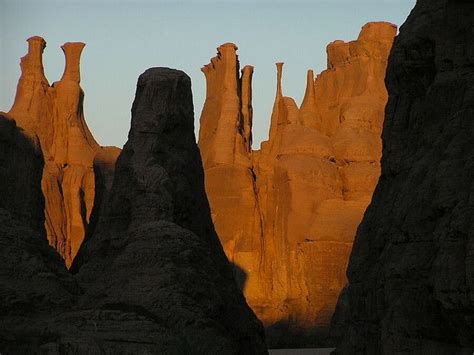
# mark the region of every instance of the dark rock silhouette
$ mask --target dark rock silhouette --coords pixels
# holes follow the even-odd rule
[[[182,72],[165,68],[152,68],[140,76],[132,112],[132,122],[128,141],[118,159],[116,173],[110,193],[105,195],[95,228],[82,246],[72,267],[73,275],[67,272],[59,256],[35,230],[25,227],[9,212],[0,209],[1,236],[0,279],[0,353],[97,353],[116,354],[159,353],[200,353],[251,354],[266,353],[263,328],[246,303],[233,278],[232,271],[215,234],[204,189],[203,172],[193,130],[193,111],[190,78]],[[18,170],[14,167],[6,175],[14,178]]]
[[[348,269],[349,286],[341,295],[337,311],[333,321],[333,329],[339,340],[337,354],[472,354],[474,350],[474,204],[473,198],[474,182],[474,3],[469,1],[437,0],[419,0],[396,40],[389,61],[386,81],[389,93],[389,98],[383,132],[382,173],[372,201],[358,230]]]
[[[136,98],[132,110],[132,122],[128,140],[117,162],[115,178],[107,207],[92,238],[84,244],[78,258],[79,272],[77,276],[82,284],[89,285],[83,300],[106,308],[111,305],[122,307],[142,307],[159,319],[171,334],[176,334],[186,340],[192,347],[207,353],[244,353],[265,352],[261,325],[249,309],[233,278],[232,271],[215,234],[204,189],[204,179],[199,152],[195,140],[190,77],[182,72],[164,68],[154,68],[146,71],[138,81]]]
[[[41,181],[44,162],[40,147],[37,138],[18,128],[15,121],[6,114],[0,112],[0,197],[0,208],[9,211],[15,215],[18,221],[34,229],[44,232],[44,215],[43,211],[44,203],[43,196],[41,190]]]
[[[61,257],[48,244],[44,229],[44,201],[41,189],[41,182],[43,171],[43,159],[38,139],[17,127],[15,121],[1,113],[0,118],[0,296],[0,353],[8,354],[36,353],[55,336],[48,329],[54,322],[54,316],[72,306],[80,293],[79,286],[67,271]]]

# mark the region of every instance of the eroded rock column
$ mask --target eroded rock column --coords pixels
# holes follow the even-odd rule
[[[69,268],[84,238],[94,204],[95,189],[94,158],[99,153],[111,163],[118,154],[111,152],[109,147],[100,147],[91,134],[84,119],[83,107],[84,93],[80,86],[80,57],[85,44],[80,42],[67,42],[62,47],[65,57],[65,68],[62,78],[50,87],[45,77],[42,62],[42,53],[46,45],[45,40],[38,36],[28,39],[29,47],[28,53],[21,61],[22,75],[18,85],[16,98],[9,115],[14,118],[18,126],[31,134],[38,136],[45,162],[43,171],[42,188],[45,199],[45,226],[49,243],[60,253]],[[112,164],[104,164],[110,170]]]
[[[237,48],[234,44],[226,43],[218,48],[218,55],[211,59],[211,63],[201,68],[207,80],[207,95],[200,121],[201,125],[199,143],[205,174],[206,193],[212,207],[212,218],[217,232],[229,260],[234,263],[236,276],[241,287],[255,297],[265,297],[259,277],[263,256],[262,252],[264,241],[262,235],[252,167],[251,142],[252,109],[251,102],[251,81],[253,70],[249,65],[243,68],[241,77],[239,77],[239,64],[236,52]]]

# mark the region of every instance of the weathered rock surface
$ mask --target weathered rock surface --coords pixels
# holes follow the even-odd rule
[[[45,199],[45,226],[49,243],[58,250],[69,268],[83,240],[89,223],[95,197],[96,178],[94,172],[101,174],[111,174],[106,172],[99,173],[103,165],[93,166],[96,155],[114,157],[113,153],[102,152],[117,148],[99,146],[88,129],[84,118],[83,109],[84,94],[80,86],[80,56],[85,44],[68,42],[62,46],[66,60],[65,70],[61,80],[50,86],[44,74],[42,62],[42,54],[46,44],[43,38],[36,36],[28,39],[29,47],[28,54],[21,59],[22,74],[18,84],[16,98],[9,114],[23,130],[38,137],[44,158],[44,167],[42,181],[42,188]],[[113,172],[113,162],[105,167]]]
[[[225,44],[218,48],[218,55],[203,69],[208,85],[206,102],[201,116],[200,145],[206,177],[206,188],[216,229],[228,257],[234,264],[248,302],[265,325],[270,346],[301,345],[319,345],[324,342],[339,293],[346,283],[345,270],[357,227],[370,200],[380,172],[381,141],[380,136],[387,95],[384,83],[385,70],[396,27],[387,23],[368,23],[362,30],[358,40],[347,43],[336,41],[328,46],[328,68],[315,79],[312,71],[308,71],[306,93],[300,109],[292,98],[283,96],[281,80],[283,63],[277,63],[277,91],[272,115],[269,140],[257,151],[251,151],[251,67],[245,67],[240,78],[235,44]]]
[[[204,177],[193,129],[193,111],[190,78],[182,72],[165,68],[154,68],[146,71],[139,79],[136,97],[132,110],[132,123],[128,141],[118,159],[117,168],[110,193],[103,195],[102,210],[94,229],[82,246],[71,269],[75,274],[68,273],[59,256],[36,231],[19,223],[5,209],[0,209],[0,350],[1,354],[35,353],[139,354],[146,353],[253,354],[266,353],[263,328],[246,303],[233,278],[232,270],[215,234],[204,189]],[[9,168],[6,177],[16,176],[18,168]],[[102,184],[111,183],[106,176]],[[35,184],[39,192],[39,178]],[[108,161],[107,155],[99,161]]]
[[[334,331],[339,337],[338,354],[472,354],[474,350],[474,202],[472,198],[474,189],[474,3],[467,1],[443,0],[419,0],[396,40],[388,65],[387,82],[389,97],[383,131],[383,147],[382,173],[371,204],[358,231],[348,270],[349,285],[341,296],[334,322]]]
[[[194,136],[193,110],[190,78],[182,72],[164,68],[153,68],[142,74],[138,82],[136,98],[132,110],[132,122],[128,140],[118,160],[114,181],[107,207],[98,224],[95,235],[85,243],[78,257],[79,281],[89,286],[82,302],[108,307],[143,308],[168,331],[166,337],[180,339],[192,349],[200,349],[204,353],[245,353],[266,352],[260,324],[246,304],[234,281],[231,269],[214,230],[204,189],[204,179],[200,157]]]

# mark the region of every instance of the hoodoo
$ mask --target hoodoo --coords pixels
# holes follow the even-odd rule
[[[277,63],[277,87],[268,140],[256,151],[249,150],[249,109],[248,82],[244,72],[240,77],[235,45],[226,44],[218,48],[218,55],[203,68],[207,81],[207,95],[202,115],[199,141],[206,177],[206,188],[216,229],[228,257],[235,265],[236,276],[245,275],[241,282],[247,301],[265,325],[270,346],[301,345],[324,345],[339,293],[347,282],[345,271],[357,227],[370,200],[380,172],[381,142],[380,137],[387,95],[384,83],[387,60],[397,28],[390,23],[369,23],[363,27],[358,40],[347,43],[338,40],[328,46],[328,68],[314,79],[313,70],[308,70],[306,92],[300,109],[292,98],[284,96],[282,86],[283,63]]]
[[[85,236],[94,204],[96,184],[103,184],[96,177],[113,175],[114,164],[120,149],[113,147],[100,147],[93,137],[86,124],[83,111],[84,94],[80,86],[80,57],[85,44],[80,42],[67,42],[62,47],[65,57],[65,69],[61,80],[50,86],[45,76],[42,61],[42,54],[46,44],[43,38],[36,36],[28,39],[28,54],[21,59],[22,73],[18,84],[16,97],[8,116],[16,121],[17,126],[32,135],[38,137],[44,159],[44,165],[42,177],[42,188],[45,202],[44,213],[46,218],[45,227],[49,244],[55,248],[65,260],[66,266],[70,266]],[[94,158],[100,154],[102,163],[105,159],[108,163],[94,166]]]

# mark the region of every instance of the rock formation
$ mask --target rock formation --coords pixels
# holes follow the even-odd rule
[[[382,136],[384,145],[381,176],[372,201],[358,230],[348,269],[349,285],[341,295],[333,323],[335,332],[339,337],[338,354],[472,354],[474,350],[474,236],[473,232],[474,150],[474,4],[468,1],[450,0],[419,0],[396,40],[389,62],[387,73],[387,84],[389,96]]]
[[[43,171],[43,157],[38,139],[17,127],[15,121],[3,114],[0,117],[0,353],[5,354],[18,354],[43,352],[48,354],[48,343],[55,337],[49,328],[54,322],[53,317],[72,305],[81,290],[66,269],[61,258],[48,244],[44,229],[44,201],[41,189],[41,182]],[[69,326],[69,322],[62,325]]]
[[[201,117],[200,144],[206,179],[206,188],[216,229],[228,257],[234,264],[248,302],[266,327],[270,346],[301,345],[319,345],[324,341],[339,293],[346,283],[345,270],[357,227],[370,200],[380,172],[381,141],[380,136],[387,95],[384,84],[385,68],[397,27],[387,23],[369,23],[363,27],[358,40],[347,43],[338,40],[328,46],[328,68],[315,79],[311,69],[307,74],[307,89],[300,109],[293,99],[283,95],[281,82],[283,63],[277,63],[277,91],[272,115],[269,140],[263,143],[259,151],[251,151],[251,67],[245,67],[240,78],[235,44],[225,44],[218,48],[218,55],[202,69],[207,80],[207,97]]]
[[[62,46],[66,60],[65,70],[61,80],[50,86],[44,74],[42,62],[42,54],[46,44],[43,38],[36,36],[28,39],[29,48],[28,54],[21,59],[21,74],[14,103],[8,115],[15,120],[18,126],[31,135],[36,135],[39,139],[44,158],[44,166],[42,182],[42,188],[45,199],[45,226],[49,243],[57,249],[69,267],[83,241],[93,208],[96,180],[94,173],[104,168],[112,171],[102,171],[103,175],[113,175],[113,166],[118,153],[115,147],[100,147],[91,134],[84,119],[83,108],[84,94],[80,86],[80,56],[85,44],[81,43],[67,43]],[[94,160],[100,154],[100,162],[109,161],[94,167]]]
[[[85,243],[78,259],[79,272],[77,277],[85,284],[91,284],[84,299],[92,304],[131,307],[137,305],[144,307],[169,329],[162,337],[178,337],[192,349],[201,349],[202,353],[247,353],[264,352],[265,348],[259,323],[246,304],[234,281],[231,269],[214,230],[204,189],[204,177],[198,148],[195,142],[190,78],[182,72],[164,68],[148,69],[139,79],[136,98],[132,110],[132,122],[128,141],[118,159],[116,173],[107,208],[100,221],[94,236]]]
[[[102,195],[100,214],[93,232],[89,233],[68,273],[59,257],[35,229],[22,225],[12,213],[0,208],[0,353],[40,353],[52,354],[73,353],[140,354],[145,353],[266,354],[263,327],[247,305],[233,278],[231,266],[226,259],[214,230],[204,189],[204,175],[194,135],[191,81],[182,71],[153,67],[140,76],[132,111],[132,122],[128,141],[118,159],[116,171],[110,192]],[[11,163],[0,179],[14,179],[23,168]],[[40,196],[39,178],[34,181],[21,180],[26,184],[36,185],[36,196]],[[14,146],[15,141],[8,137],[7,146]],[[0,134],[0,149],[5,144]],[[110,183],[105,174],[104,186]],[[40,177],[41,164],[35,176]]]
[[[25,132],[18,129],[14,120],[8,117],[8,115],[0,113],[0,208],[14,214],[19,221],[44,234],[44,215],[43,210],[44,202],[42,193],[40,188],[44,162],[38,140],[34,137],[29,135]]]
[[[262,283],[257,272],[250,271],[259,269],[263,253],[262,246],[263,240],[251,153],[251,131],[252,119],[251,96],[251,79],[253,68],[247,65],[242,71],[242,78],[238,77],[239,66],[236,54],[237,47],[233,44],[228,43],[218,47],[218,56],[212,59],[210,64],[202,68],[207,80],[207,95],[201,116],[199,142],[205,173],[206,192],[210,202],[214,225],[228,258],[239,267],[243,267],[246,274],[236,274],[239,283],[243,283],[245,276],[246,289],[255,289],[251,294],[258,293]],[[247,292],[247,300],[251,302]]]

